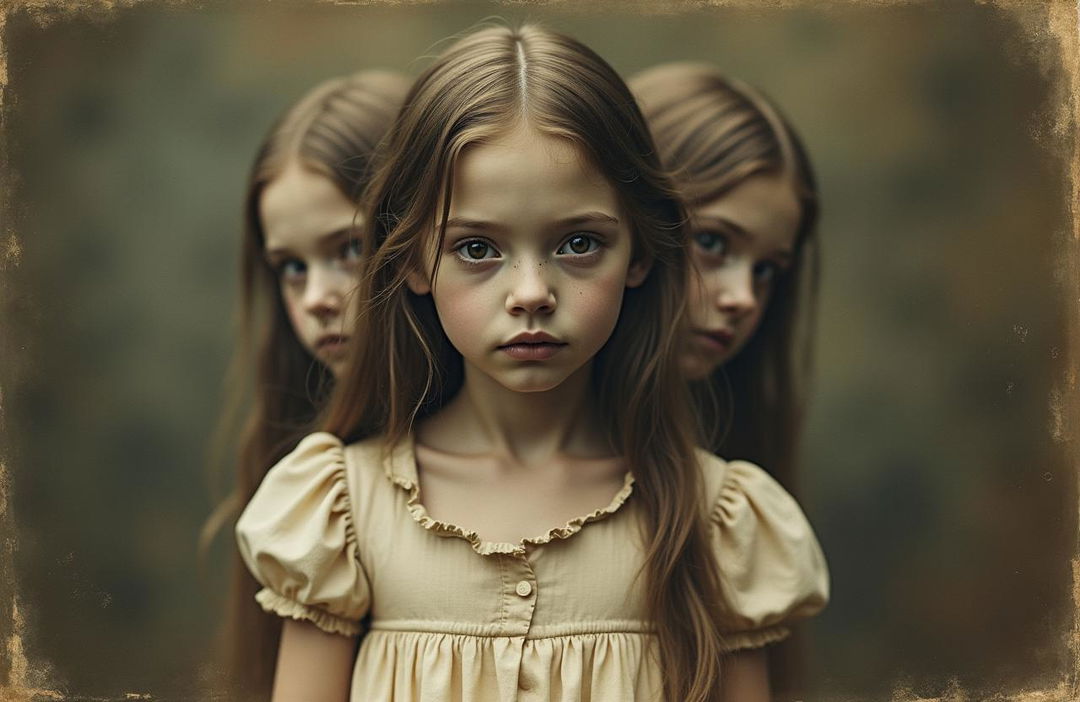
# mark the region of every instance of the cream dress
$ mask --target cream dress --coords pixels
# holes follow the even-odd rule
[[[351,700],[447,702],[498,701],[640,701],[660,699],[661,684],[644,603],[643,578],[635,577],[644,560],[631,475],[608,505],[539,536],[515,544],[483,542],[476,533],[429,517],[421,501],[411,438],[389,451],[378,438],[345,446],[334,435],[313,433],[270,471],[237,523],[240,553],[263,588],[256,597],[264,609],[284,617],[310,621],[323,630],[350,636],[361,634],[361,619],[369,617],[352,675]],[[760,647],[786,637],[785,623],[818,613],[828,599],[828,574],[821,550],[798,504],[766,472],[748,462],[727,462],[701,450],[709,520],[728,605],[725,645],[728,650]]]

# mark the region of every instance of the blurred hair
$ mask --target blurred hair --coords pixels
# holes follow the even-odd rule
[[[715,370],[709,379],[694,388],[704,432],[712,438],[713,448],[728,457],[752,460],[762,465],[790,490],[795,488],[795,454],[803,419],[812,348],[810,333],[816,302],[819,250],[815,228],[818,214],[817,191],[811,167],[799,137],[776,108],[755,90],[706,64],[674,63],[654,67],[635,76],[630,83],[650,127],[664,165],[671,174],[690,211],[720,197],[756,174],[775,174],[789,178],[801,208],[795,243],[795,260],[791,270],[776,279],[770,300],[752,340],[732,360]],[[727,399],[721,408],[715,398]]]
[[[717,199],[754,175],[773,174],[789,179],[801,208],[795,243],[795,257],[791,270],[775,279],[772,294],[759,326],[747,345],[731,360],[714,370],[707,379],[691,383],[699,424],[715,451],[729,458],[751,460],[763,466],[791,492],[797,492],[797,449],[803,424],[812,357],[812,334],[817,294],[819,248],[816,233],[818,198],[812,169],[798,135],[777,109],[757,91],[706,64],[672,63],[648,69],[629,81],[652,131],[661,159],[691,211]],[[796,643],[771,650],[770,673],[779,691],[798,685],[801,660]]]
[[[574,39],[531,25],[514,29],[498,26],[479,29],[457,40],[417,79],[389,136],[385,155],[365,196],[366,231],[357,337],[378,342],[358,345],[332,397],[323,427],[348,442],[383,434],[389,447],[407,437],[415,421],[439,410],[462,387],[462,359],[445,336],[430,297],[414,295],[405,284],[409,272],[425,270],[425,252],[434,235],[442,239],[450,206],[455,163],[465,149],[521,125],[573,142],[616,189],[622,211],[631,223],[635,256],[653,263],[644,285],[628,290],[613,334],[594,360],[592,381],[611,448],[624,457],[637,482],[633,498],[641,504],[646,560],[642,571],[657,639],[656,650],[668,700],[714,700],[719,690],[722,597],[703,515],[702,478],[693,447],[690,403],[677,355],[687,284],[687,256],[682,236],[684,213],[661,169],[644,121],[626,85],[605,61]]]
[[[310,428],[333,386],[332,372],[305,349],[293,330],[283,299],[277,274],[264,257],[265,241],[258,203],[265,188],[292,163],[330,179],[346,198],[356,202],[369,180],[373,155],[397,114],[409,84],[405,77],[388,71],[363,71],[323,82],[282,114],[260,146],[251,170],[244,203],[238,343],[229,372],[227,400],[218,445],[236,448],[233,490],[209,518],[201,534],[200,548],[204,553],[217,532],[232,525],[261,482],[268,469],[286,455]],[[269,699],[281,629],[281,618],[264,613],[253,599],[259,587],[234,548],[226,620],[226,671],[231,694],[256,699]]]

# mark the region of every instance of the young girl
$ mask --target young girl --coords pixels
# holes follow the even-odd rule
[[[233,402],[228,411],[236,416],[248,400],[239,447],[239,460],[233,492],[208,523],[204,542],[249,500],[268,469],[295,446],[322,406],[333,377],[342,374],[345,343],[352,332],[359,243],[355,201],[369,179],[369,159],[395,117],[409,84],[404,77],[385,71],[366,71],[321,83],[287,111],[262,142],[253,166],[244,207],[245,229],[242,243],[241,336],[233,369]],[[253,601],[258,585],[237,556],[229,602],[228,631],[231,677],[240,689],[264,698],[269,695],[281,626],[279,618],[267,616]]]
[[[626,86],[603,60],[571,38],[528,26],[479,30],[454,43],[415,83],[388,140],[386,155],[370,188],[357,335],[362,335],[333,396],[324,426],[270,471],[236,526],[240,551],[263,586],[258,602],[286,619],[274,690],[276,700],[764,700],[768,694],[762,657],[753,650],[785,636],[785,622],[817,612],[826,598],[827,576],[814,535],[793,500],[761,470],[749,463],[727,463],[692,447],[692,421],[677,356],[688,275],[680,208],[660,172],[646,126]],[[356,640],[364,617],[371,621],[357,653]]]
[[[814,306],[818,250],[815,232],[817,196],[810,166],[797,135],[774,106],[748,86],[724,77],[715,67],[702,64],[678,63],[656,66],[629,81],[653,133],[662,162],[672,172],[689,207],[691,256],[695,272],[688,290],[689,342],[683,352],[684,367],[695,383],[699,416],[708,429],[726,429],[726,436],[714,433],[713,448],[723,455],[759,462],[789,490],[795,490],[795,452],[800,432],[809,352],[808,319],[802,335],[796,334],[796,322],[809,315]],[[769,649],[770,678],[774,688],[790,694],[801,688],[803,658],[797,639]],[[714,398],[727,399],[727,410],[718,414]]]
[[[693,275],[688,293],[689,341],[683,355],[687,374],[697,381],[698,409],[709,432],[721,426],[725,433],[714,437],[714,447],[721,455],[744,458],[761,464],[789,490],[794,489],[794,457],[802,422],[805,385],[809,366],[811,315],[815,303],[818,249],[816,236],[817,194],[811,168],[799,138],[777,109],[749,86],[724,77],[716,68],[705,64],[676,63],[657,66],[632,78],[630,83],[654,136],[663,165],[671,172],[689,210]],[[714,397],[728,400],[721,412],[707,401]]]

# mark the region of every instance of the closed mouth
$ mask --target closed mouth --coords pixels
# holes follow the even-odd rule
[[[514,359],[521,361],[542,361],[550,359],[562,348],[568,345],[545,332],[525,332],[515,336],[508,342],[499,346],[498,349]]]
[[[731,346],[734,340],[734,335],[731,331],[725,330],[709,330],[695,329],[694,333],[701,337],[712,345],[718,346],[725,350]]]
[[[513,337],[507,342],[499,346],[499,348],[505,348],[510,346],[523,345],[547,345],[564,346],[566,344],[555,337],[543,331],[527,331],[518,334]]]
[[[330,347],[339,347],[344,345],[348,341],[348,337],[343,335],[326,335],[319,338],[315,345],[318,350]]]

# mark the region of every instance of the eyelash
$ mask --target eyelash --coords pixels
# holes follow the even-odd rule
[[[694,245],[707,255],[722,259],[727,253],[729,246],[727,235],[714,231],[702,231],[694,234],[693,237]],[[718,252],[710,250],[706,245],[701,242],[701,237],[713,237],[716,242],[722,243],[722,251]]]
[[[555,253],[570,256],[578,259],[591,258],[595,255],[606,245],[602,237],[594,233],[578,232],[566,238],[556,249]],[[462,262],[471,265],[479,265],[494,259],[501,258],[501,254],[492,242],[486,240],[473,238],[456,243],[451,250]],[[494,256],[484,256],[480,258],[474,258],[467,256],[465,252],[468,247],[474,244],[482,244],[488,247],[484,252],[495,252]],[[576,239],[583,239],[589,242],[589,249],[583,253],[569,252],[563,252],[563,249]]]
[[[704,231],[693,234],[693,243],[704,255],[712,257],[722,262],[728,253],[729,243],[729,237],[724,233],[713,231]],[[779,276],[786,272],[786,267],[774,261],[763,261],[755,264],[754,269],[755,283],[766,285],[774,283]],[[723,243],[722,252],[710,251],[708,247],[700,242],[699,237],[715,237],[715,241]],[[767,266],[772,272],[767,280],[759,280],[758,275],[762,266]]]
[[[471,265],[479,265],[495,258],[499,258],[502,256],[491,242],[481,239],[467,239],[456,244],[452,250],[462,262]],[[487,247],[486,253],[490,251],[495,253],[495,256],[484,256],[481,258],[471,258],[465,255],[465,251],[467,247],[474,244],[481,244]]]
[[[297,258],[286,258],[270,264],[278,279],[282,281],[295,282],[307,273],[307,264]],[[357,238],[351,238],[341,244],[337,251],[337,257],[345,266],[354,266],[358,264],[362,254],[362,241]],[[294,265],[296,270],[289,271]]]
[[[362,241],[358,238],[351,238],[342,245],[340,252],[341,258],[346,261],[351,261],[361,259],[363,250]]]
[[[307,267],[303,262],[298,259],[293,258],[289,258],[276,263],[273,267],[276,274],[279,279],[284,281],[290,279],[294,279],[306,275]],[[288,269],[294,265],[300,270],[291,273]]]

